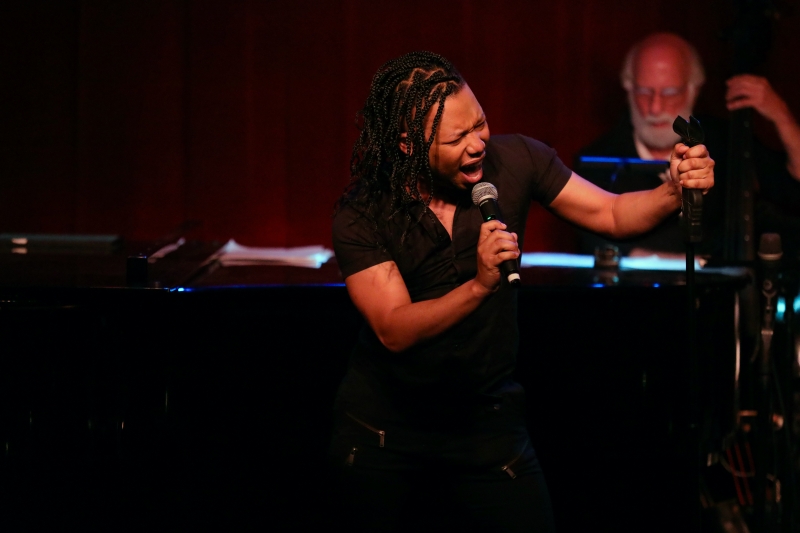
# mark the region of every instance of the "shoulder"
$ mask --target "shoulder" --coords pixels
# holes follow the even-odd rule
[[[490,180],[497,180],[515,189],[515,193],[521,198],[534,199],[546,205],[552,201],[570,177],[571,172],[558,157],[556,151],[542,142],[522,134],[492,135],[487,146],[487,167]]]
[[[374,217],[370,216],[367,208],[351,202],[341,206],[334,215],[333,226],[333,247],[339,268],[344,278],[375,265],[391,259],[388,255],[383,236]]]
[[[373,245],[380,241],[379,225],[374,215],[375,210],[356,202],[346,202],[339,206],[333,216],[332,231],[334,250],[338,253],[345,245],[364,244]]]
[[[555,150],[542,142],[527,136],[519,134],[505,134],[491,137],[486,149],[487,159],[491,165],[499,170],[503,169],[515,174],[530,171],[541,173],[555,161],[559,161]]]
[[[334,237],[346,233],[353,224],[359,223],[364,224],[366,220],[366,209],[354,202],[350,201],[343,201],[336,210],[333,216],[333,229]]]

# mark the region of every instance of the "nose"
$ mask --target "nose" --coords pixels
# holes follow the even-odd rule
[[[479,156],[485,150],[486,142],[482,137],[482,133],[478,131],[474,131],[468,135],[468,144],[467,149],[468,153],[472,156]]]
[[[664,108],[662,98],[659,91],[655,91],[650,99],[649,108],[650,115],[654,116],[658,116],[663,112]]]

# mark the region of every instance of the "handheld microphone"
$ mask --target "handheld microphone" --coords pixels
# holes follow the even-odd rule
[[[492,183],[482,182],[475,185],[472,190],[472,202],[479,207],[484,222],[495,220],[503,222],[499,206],[497,202],[498,195],[496,187]],[[520,276],[516,260],[505,260],[500,265],[500,271],[512,287],[516,287],[520,285]]]

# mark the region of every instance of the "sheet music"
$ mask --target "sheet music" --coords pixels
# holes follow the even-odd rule
[[[221,266],[283,265],[311,268],[319,268],[333,256],[333,251],[320,245],[285,248],[255,247],[243,246],[231,239],[215,254],[207,262],[218,261]]]

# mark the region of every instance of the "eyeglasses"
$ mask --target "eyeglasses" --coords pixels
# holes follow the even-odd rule
[[[635,96],[652,100],[657,93],[661,99],[673,100],[683,95],[687,89],[686,85],[679,87],[666,87],[657,92],[654,88],[648,87],[634,86],[633,91]]]

